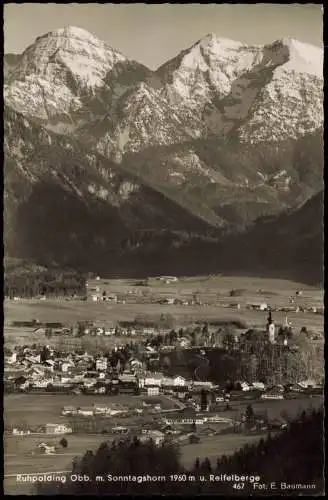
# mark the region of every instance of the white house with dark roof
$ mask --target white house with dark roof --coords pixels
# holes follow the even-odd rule
[[[139,387],[156,386],[157,386],[161,387],[162,383],[162,380],[166,377],[161,373],[154,373],[152,374],[147,374],[146,376],[142,377],[139,378]]]
[[[72,433],[72,428],[68,426],[65,424],[55,424],[49,423],[47,424],[46,425],[46,434],[63,434]]]

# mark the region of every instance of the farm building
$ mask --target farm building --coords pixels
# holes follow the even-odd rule
[[[100,370],[100,371],[104,370],[104,372],[107,368],[108,363],[107,358],[98,358],[96,361],[96,370]]]
[[[109,301],[115,303],[117,302],[117,296],[112,293],[110,284],[108,281],[100,279],[90,280],[86,283],[86,290],[87,300],[98,301]]]
[[[106,407],[108,406],[98,405],[94,404],[94,415],[105,415],[110,413],[110,408]]]
[[[158,430],[150,430],[146,433],[148,434],[144,434],[141,436],[139,438],[141,442],[146,442],[150,440],[151,439],[153,440],[156,446],[158,446],[163,443],[165,435],[164,433]]]
[[[144,387],[153,386],[157,386],[161,387],[162,384],[162,380],[165,378],[163,374],[159,373],[153,373],[155,374],[148,375],[144,377],[140,377],[139,380],[139,386],[140,388]]]
[[[66,415],[76,415],[78,412],[77,408],[76,408],[72,406],[65,406],[62,410],[61,415],[65,416]]]
[[[12,434],[15,435],[28,435],[32,432],[31,431],[27,429],[23,429],[13,428],[12,430]]]
[[[56,446],[54,445],[50,445],[46,443],[40,443],[37,447],[41,453],[50,454],[52,454],[56,452]]]
[[[94,408],[92,407],[87,407],[83,408],[78,408],[78,415],[83,416],[93,416],[94,412]]]
[[[48,423],[46,426],[45,431],[46,429],[46,434],[63,434],[70,433],[72,432],[72,428],[64,424],[57,424]]]
[[[257,303],[253,303],[247,304],[247,308],[250,309],[261,311],[267,311],[268,309],[268,304],[264,302],[255,302]]]
[[[147,387],[147,395],[150,396],[158,396],[159,394],[160,389],[159,386],[153,385]]]

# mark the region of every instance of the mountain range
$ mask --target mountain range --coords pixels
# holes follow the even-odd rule
[[[152,259],[159,262],[164,241],[192,254],[192,245],[210,246],[214,256],[213,241],[224,254],[223,246],[234,237],[243,237],[263,229],[263,217],[274,216],[277,223],[285,212],[306,210],[307,201],[323,189],[323,50],[287,37],[271,44],[251,46],[209,34],[154,71],[130,59],[81,28],[66,27],[41,36],[21,54],[4,55],[4,124],[5,194],[4,214],[6,255],[33,260],[42,265],[57,265],[113,273],[122,269],[136,269],[135,259],[152,243]],[[213,269],[219,270],[222,260],[218,257],[213,263]],[[147,273],[145,261],[141,271]]]

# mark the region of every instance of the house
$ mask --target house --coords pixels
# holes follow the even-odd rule
[[[298,383],[298,387],[299,385],[302,389],[309,388],[318,387],[318,385],[314,380],[308,379],[309,380],[305,380]]]
[[[265,390],[266,387],[264,383],[260,382],[253,382],[252,384],[252,388],[254,389],[261,390]]]
[[[165,434],[162,432],[158,430],[150,430],[148,434],[149,438],[153,440],[154,441],[156,446],[158,446],[163,443]]]
[[[45,443],[40,443],[37,447],[40,451],[41,452],[47,454],[52,454],[56,452],[56,448],[55,445],[49,445]]]
[[[160,281],[164,281],[167,284],[171,283],[172,281],[173,283],[178,281],[178,278],[174,276],[162,276],[158,278]]]
[[[143,429],[141,437],[140,435],[139,440],[144,443],[147,443],[150,439],[151,441],[152,439],[156,446],[160,446],[163,443],[165,435],[164,433],[158,430],[146,430],[146,432],[145,433]]]
[[[102,406],[94,404],[94,415],[103,415],[107,414],[108,410],[109,410],[108,407],[104,406]]]
[[[136,377],[134,373],[130,373],[126,371],[119,376],[118,380],[121,382],[136,382]]]
[[[173,305],[175,303],[175,299],[172,297],[168,297],[170,298],[161,299],[160,302],[162,304]]]
[[[166,424],[192,425],[190,424],[202,425],[207,421],[206,417],[195,416],[194,418],[189,418],[181,416],[179,416],[175,418],[174,419],[166,418],[164,420]]]
[[[70,433],[72,432],[72,428],[64,424],[53,424],[49,423],[47,424],[46,425],[46,434],[65,434]]]
[[[108,295],[107,296],[107,301],[109,301],[113,303],[117,303],[118,299],[116,295],[114,294],[110,294]]]
[[[157,354],[157,350],[154,348],[148,345],[146,345],[145,350],[146,354]]]
[[[188,339],[184,337],[181,338],[177,340],[179,341],[181,347],[188,347],[191,343],[192,342]]]
[[[123,409],[120,409],[108,408],[107,412],[105,413],[112,416],[121,414],[126,413],[127,413],[127,410]]]
[[[69,415],[76,415],[78,412],[77,408],[76,408],[73,406],[66,406],[62,409],[61,414],[62,415],[64,416]]]
[[[6,359],[6,363],[11,364],[13,364],[17,362],[17,352],[14,352],[13,354]]]
[[[259,303],[255,303],[247,304],[247,308],[250,309],[262,311],[267,311],[268,309],[268,304],[263,302],[264,303],[260,302]]]
[[[33,355],[31,354],[27,356],[26,357],[25,359],[33,363],[37,363],[37,364],[41,363],[41,354]]]
[[[50,359],[48,360],[46,360],[43,364],[44,367],[53,372],[54,371],[55,361]]]
[[[174,386],[174,378],[172,377],[163,377],[161,386],[164,388],[170,388]]]
[[[14,435],[29,435],[31,433],[30,430],[25,429],[21,429],[13,428],[12,433]]]
[[[158,396],[159,394],[159,386],[153,385],[147,387],[147,395],[150,396]]]
[[[107,370],[108,363],[107,358],[101,357],[103,358],[98,358],[96,361],[96,370],[103,371]]]
[[[73,363],[69,361],[64,361],[66,362],[62,362],[61,367],[61,371],[65,373],[67,373],[73,365]]]
[[[94,414],[94,408],[90,407],[85,407],[87,408],[79,408],[78,411],[78,415],[85,416],[93,416]]]
[[[121,426],[117,426],[112,428],[112,432],[115,434],[126,434],[128,433],[128,429],[125,427]]]
[[[188,385],[187,384],[186,379],[184,377],[180,376],[177,376],[173,378],[173,385],[176,386],[180,387]]]
[[[146,375],[145,377],[141,377],[139,380],[139,387],[156,386],[157,386],[161,387],[162,381],[164,377],[163,374],[159,373],[155,373],[151,375]]]
[[[156,330],[154,327],[144,327],[143,330],[143,334],[146,335],[151,335],[155,334]]]
[[[34,380],[31,385],[32,389],[33,387],[42,388],[47,388],[47,386],[53,382],[53,380],[43,379],[39,380]]]
[[[112,328],[106,328],[104,334],[106,336],[110,336],[115,335],[115,331],[116,331],[115,327],[110,327]]]
[[[251,390],[251,386],[246,382],[245,381],[241,381],[240,384],[242,391],[249,391]]]
[[[231,419],[225,418],[218,415],[213,415],[206,418],[209,423],[219,423],[232,424],[233,422],[233,420]]]
[[[131,369],[135,370],[139,368],[140,370],[143,367],[143,363],[139,360],[135,359],[132,359],[130,362]]]

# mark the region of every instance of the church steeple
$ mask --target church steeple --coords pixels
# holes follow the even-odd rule
[[[267,329],[269,329],[269,325],[273,323],[272,314],[271,310],[269,310],[269,314],[267,320]]]
[[[273,344],[275,341],[275,327],[273,319],[271,310],[269,310],[269,314],[267,320],[267,330],[269,338],[269,341]]]

